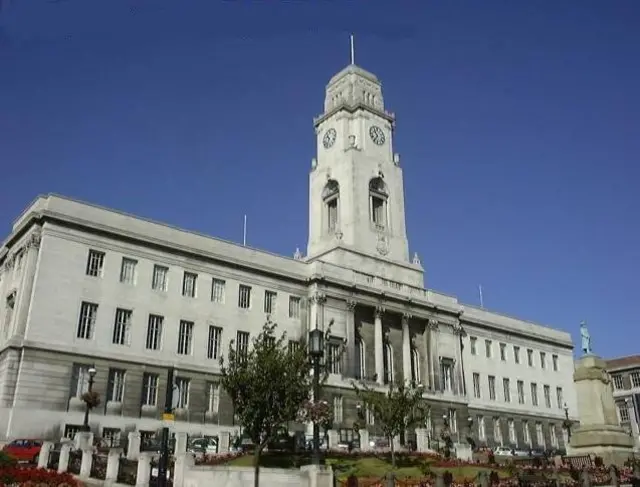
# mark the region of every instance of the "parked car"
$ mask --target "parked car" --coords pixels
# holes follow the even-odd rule
[[[24,461],[37,463],[42,445],[42,440],[22,439],[16,439],[4,446],[3,451],[8,455],[19,461]]]
[[[495,448],[494,452],[493,452],[495,456],[512,456],[514,455],[514,451],[510,448],[502,446]]]

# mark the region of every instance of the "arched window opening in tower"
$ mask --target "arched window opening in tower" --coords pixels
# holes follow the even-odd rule
[[[372,224],[379,230],[384,230],[387,226],[387,221],[388,191],[386,185],[381,177],[375,177],[369,181],[369,196],[370,216]]]
[[[322,197],[324,202],[326,227],[328,233],[334,233],[337,231],[339,223],[339,184],[336,180],[330,179],[326,184],[323,190]]]

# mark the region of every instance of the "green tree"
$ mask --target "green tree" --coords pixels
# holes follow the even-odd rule
[[[393,438],[407,430],[425,425],[428,417],[428,408],[424,406],[422,398],[424,390],[423,386],[408,386],[403,383],[397,383],[391,382],[386,393],[377,390],[365,384],[358,386],[354,382],[353,386],[359,399],[363,402],[365,407],[369,410],[390,444],[392,461],[392,467],[396,467]]]
[[[287,347],[286,332],[276,337],[277,324],[267,321],[260,334],[252,340],[252,346],[247,350],[238,350],[234,340],[230,343],[227,358],[221,357],[220,362],[222,376],[220,383],[232,400],[236,413],[246,435],[250,437],[255,447],[254,456],[255,486],[259,487],[259,472],[260,456],[267,444],[275,438],[279,430],[286,428],[289,422],[295,421],[303,403],[309,399],[311,388],[311,366],[307,353],[306,343],[300,343],[298,348]]]

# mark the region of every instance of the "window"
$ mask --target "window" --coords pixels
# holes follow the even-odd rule
[[[558,371],[558,355],[554,355],[556,354],[552,355],[552,365],[553,371]]]
[[[640,387],[640,372],[632,372],[630,375],[631,384],[633,388],[636,388]]]
[[[249,332],[239,331],[237,332],[236,347],[236,352],[240,355],[245,355],[248,353],[249,341]]]
[[[510,387],[510,380],[507,378],[503,378],[503,388],[504,398],[505,402],[511,402]]]
[[[212,278],[212,282],[211,301],[222,304],[225,302],[225,289],[226,283],[223,279]]]
[[[614,389],[619,390],[623,389],[624,388],[622,375],[618,374],[614,375],[612,375],[612,378]]]
[[[121,438],[121,430],[117,428],[113,428],[103,427],[102,432],[102,445],[106,446],[110,448],[116,448],[120,446]]]
[[[135,278],[137,262],[136,260],[124,257],[123,257],[121,265],[120,278],[120,283],[131,284],[135,284]]]
[[[515,423],[513,419],[509,419],[508,422],[509,440],[512,445],[518,444],[517,443],[517,439],[516,434]]]
[[[518,346],[514,346],[513,348],[514,360],[516,364],[519,364],[520,362],[520,347]]]
[[[189,355],[192,353],[192,349],[193,333],[194,323],[186,320],[181,320],[179,325],[178,344],[177,353],[183,355]]]
[[[375,423],[375,417],[374,412],[371,408],[367,408],[366,411],[366,419],[368,424],[370,425],[374,425]]]
[[[491,400],[495,400],[496,399],[495,378],[496,377],[489,375],[491,376],[488,376],[489,399]]]
[[[77,338],[89,340],[93,338],[94,329],[97,316],[98,306],[97,304],[88,302],[82,302],[77,330]]]
[[[143,373],[143,380],[142,405],[149,406],[157,406],[157,398],[159,377],[157,374],[147,373]]]
[[[478,416],[477,418],[478,432],[478,436],[479,440],[483,441],[486,440],[486,435],[485,420],[484,416]]]
[[[543,392],[545,403],[546,408],[551,408],[551,404],[550,387],[549,385],[543,385]]]
[[[384,383],[387,384],[393,382],[394,376],[393,350],[391,345],[387,342],[384,346],[383,364],[384,378]]]
[[[182,295],[186,297],[194,298],[196,296],[197,278],[197,274],[185,271],[183,276]]]
[[[117,369],[109,369],[108,381],[107,396],[107,401],[114,402],[122,402],[124,394],[125,380],[125,370]]]
[[[544,352],[540,352],[539,356],[540,360],[540,366],[542,370],[546,369],[546,353]]]
[[[627,403],[619,403],[617,404],[620,422],[629,422],[630,420],[630,416],[628,408],[626,404]]]
[[[333,417],[334,423],[342,423],[343,419],[343,396],[334,396],[333,401]]]
[[[336,180],[330,179],[325,186],[322,193],[322,197],[325,205],[326,215],[325,225],[328,233],[334,233],[337,229],[339,225],[339,185]]]
[[[520,380],[517,381],[517,385],[518,403],[521,404],[525,404],[524,382]]]
[[[159,291],[166,292],[168,287],[168,267],[163,266],[159,265],[154,265],[153,271],[152,282],[152,289]]]
[[[485,340],[485,351],[487,359],[492,357],[492,344],[491,340]]]
[[[104,264],[105,253],[100,251],[93,250],[89,250],[86,269],[86,275],[94,277],[102,277]]]
[[[365,345],[362,339],[358,338],[356,342],[356,348],[355,352],[356,356],[356,368],[357,366],[356,375],[355,379],[364,379],[366,376],[366,362],[365,360],[366,356],[366,352]]]
[[[370,197],[370,210],[371,220],[376,228],[383,229],[387,227],[387,202],[388,196],[385,183],[382,178],[376,177],[370,181],[369,185]]]
[[[330,342],[327,346],[327,363],[330,373],[335,374],[341,374],[341,348],[339,344]]]
[[[329,233],[335,232],[338,226],[338,198],[336,197],[326,202],[327,207],[328,225],[328,229]]]
[[[501,361],[506,361],[506,344],[502,343],[500,343],[500,357]]]
[[[222,328],[216,326],[210,325],[209,330],[207,348],[207,359],[217,359],[220,357],[222,332]]]
[[[264,296],[264,312],[267,314],[271,314],[275,313],[276,307],[277,297],[277,293],[273,291],[266,290]]]
[[[75,397],[79,397],[83,394],[88,391],[89,374],[89,370],[91,366],[87,365],[79,364],[74,364],[72,371],[72,384],[70,392],[70,396]]]
[[[132,311],[118,308],[116,311],[115,318],[112,341],[114,344],[123,345],[130,345],[130,332],[132,317]]]
[[[289,318],[295,319],[299,319],[300,317],[301,302],[301,298],[296,296],[289,296]]]
[[[502,433],[501,429],[500,418],[494,418],[493,422],[494,430],[494,441],[502,446],[503,442]]]
[[[244,309],[249,309],[251,305],[251,286],[239,285],[238,302],[238,307]]]
[[[537,422],[535,427],[536,429],[537,443],[539,447],[545,447],[545,442],[542,424],[543,423]]]
[[[551,442],[553,447],[556,448],[559,446],[558,434],[557,433],[556,425],[552,424],[550,426],[550,436]]]
[[[449,409],[448,414],[448,416],[449,426],[452,433],[457,433],[457,411],[454,409]]]
[[[220,384],[211,382],[207,384],[208,399],[208,403],[207,412],[215,414],[219,414],[220,394]]]
[[[523,421],[523,432],[524,442],[527,446],[532,444],[530,430],[528,421]]]
[[[557,405],[558,409],[562,409],[564,405],[563,396],[563,391],[561,387],[557,387],[556,390],[556,395]]]
[[[527,351],[527,355],[528,365],[531,367],[533,367],[533,350],[529,349]]]
[[[452,392],[453,390],[453,361],[450,359],[445,359],[443,358],[441,362],[442,383],[443,391]]]
[[[300,346],[299,341],[289,340],[288,345],[288,351],[290,354],[294,354],[295,353],[299,350]]]
[[[420,375],[420,363],[418,350],[412,347],[411,350],[411,379],[414,384],[419,384],[421,380]]]
[[[176,407],[180,409],[184,409],[188,408],[189,404],[190,379],[182,377],[176,377],[175,383],[176,389],[174,393],[178,395]]]
[[[471,355],[477,355],[477,338],[475,337],[470,337],[470,349]]]
[[[538,406],[537,383],[531,383],[531,401],[533,406]]]
[[[152,315],[149,315],[147,331],[146,342],[146,349],[153,350],[159,350],[161,346],[162,331],[164,319],[162,316],[150,314]]]
[[[480,378],[480,374],[478,373],[473,373],[473,385],[474,397],[477,398],[481,398]]]

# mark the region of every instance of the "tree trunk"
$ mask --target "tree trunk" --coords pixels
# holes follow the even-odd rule
[[[262,448],[258,445],[257,444],[254,453],[253,465],[254,467],[254,487],[259,487],[259,475],[260,463],[260,459]]]
[[[395,453],[393,438],[392,436],[389,436],[389,441],[391,453],[392,467],[395,471],[396,466]]]

